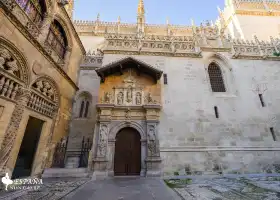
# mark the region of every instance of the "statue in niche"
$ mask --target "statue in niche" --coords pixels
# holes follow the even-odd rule
[[[136,103],[137,105],[141,105],[141,93],[139,91],[136,95]]]
[[[99,139],[100,143],[101,143],[106,141],[107,131],[107,127],[104,125],[102,125],[100,131],[100,138]]]
[[[158,150],[156,138],[156,134],[155,131],[154,126],[149,126],[148,137],[148,149],[151,156],[159,156],[159,152]]]
[[[156,140],[156,136],[155,131],[153,126],[149,126],[149,128],[148,137],[149,141],[155,141]]]
[[[119,92],[117,98],[117,103],[118,105],[122,105],[123,103],[123,93],[121,92]]]
[[[106,145],[107,131],[107,127],[104,125],[102,125],[100,129],[99,139],[98,150],[98,156],[100,157],[104,157],[106,154]]]
[[[127,101],[128,103],[132,102],[132,89],[130,88],[128,88],[127,93]]]
[[[147,98],[147,103],[150,104],[156,103],[156,101],[153,101],[151,94],[152,93],[148,93],[147,97],[146,100]]]
[[[110,95],[107,91],[104,96],[104,102],[106,103],[110,103]]]

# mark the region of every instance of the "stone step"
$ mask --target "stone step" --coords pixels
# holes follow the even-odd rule
[[[43,175],[42,173],[42,178],[76,178],[84,178],[89,177],[89,173],[87,172],[87,168],[71,168],[73,169],[65,168],[48,168],[50,169],[45,169]]]

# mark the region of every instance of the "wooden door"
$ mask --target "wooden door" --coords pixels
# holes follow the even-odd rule
[[[124,129],[123,129],[117,134],[115,147],[114,166],[114,172],[116,176],[133,175],[140,175],[141,167],[141,149],[140,136],[138,132],[134,129],[130,128],[126,128]]]

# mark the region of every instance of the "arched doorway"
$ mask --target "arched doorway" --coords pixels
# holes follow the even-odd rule
[[[141,138],[139,133],[135,129],[131,128],[125,128],[121,130],[120,130],[116,137],[115,149],[114,164],[114,175],[117,176],[136,175],[140,175],[141,167]]]

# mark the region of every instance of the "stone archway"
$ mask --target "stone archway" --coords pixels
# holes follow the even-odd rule
[[[140,175],[141,169],[141,137],[137,130],[127,127],[129,128],[124,128],[119,131],[116,137],[115,143],[114,162],[114,175],[117,176],[136,175]]]

